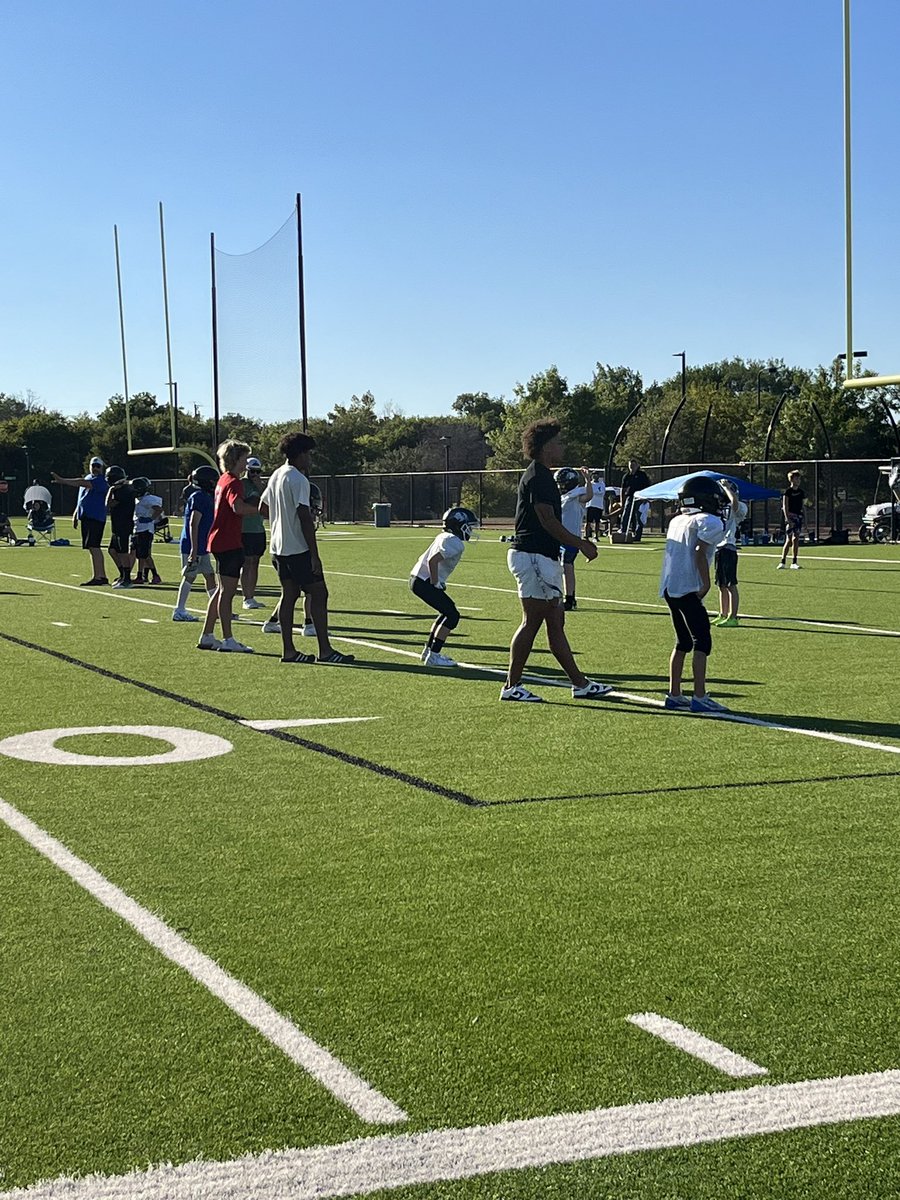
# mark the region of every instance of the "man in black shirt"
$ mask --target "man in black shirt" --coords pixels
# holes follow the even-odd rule
[[[539,702],[542,698],[533,694],[519,683],[540,626],[546,624],[550,650],[572,682],[572,696],[577,699],[596,699],[613,690],[609,685],[590,680],[578,668],[564,629],[562,566],[560,560],[560,544],[578,548],[589,561],[597,557],[597,548],[593,543],[568,532],[562,524],[560,495],[550,468],[563,461],[559,422],[550,419],[535,422],[524,431],[522,441],[524,456],[531,460],[519,483],[515,522],[515,534],[508,555],[509,569],[515,578],[523,612],[522,621],[511,643],[509,672],[500,696],[503,701]]]
[[[633,459],[628,461],[628,469],[622,480],[621,491],[621,507],[622,513],[620,529],[624,532],[630,530],[634,531],[636,539],[639,540],[643,529],[643,524],[640,519],[640,506],[634,502],[635,493],[650,486],[650,480],[637,461]]]
[[[792,548],[792,558],[791,569],[800,569],[798,558],[799,543],[803,530],[805,493],[800,486],[802,476],[798,470],[792,470],[788,475],[788,486],[782,494],[782,515],[785,527],[785,540],[780,562],[776,569],[785,569],[788,552]]]

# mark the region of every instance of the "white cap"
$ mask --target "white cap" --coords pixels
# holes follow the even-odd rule
[[[104,460],[97,456],[93,456],[90,461],[90,466],[98,465],[105,466]]]

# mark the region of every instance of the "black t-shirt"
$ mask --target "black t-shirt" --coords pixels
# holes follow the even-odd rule
[[[513,548],[529,553],[543,555],[552,559],[559,559],[560,543],[545,531],[538,518],[534,506],[541,503],[550,505],[557,520],[561,520],[561,498],[552,472],[539,462],[533,460],[522,476],[518,487]]]
[[[108,508],[112,529],[117,535],[126,535],[132,532],[136,496],[134,490],[126,480],[110,488]]]
[[[621,488],[622,488],[622,500],[625,501],[636,492],[650,486],[650,479],[643,470],[639,470],[634,473],[627,473],[623,476]]]
[[[804,510],[805,492],[799,488],[796,489],[788,487],[783,494],[787,501],[787,512],[796,515],[802,515]]]

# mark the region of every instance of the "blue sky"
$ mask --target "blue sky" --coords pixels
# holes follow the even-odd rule
[[[737,354],[811,366],[830,359],[843,345],[842,0],[453,0],[341,0],[73,3],[6,0],[0,49],[3,160],[0,391],[34,392],[48,408],[96,412],[122,385],[112,228],[120,227],[130,388],[164,394],[166,374],[157,204],[165,203],[173,366],[182,403],[210,412],[209,233],[221,249],[239,255],[264,243],[288,218],[296,191],[303,195],[310,410],[315,416],[365,390],[413,415],[448,412],[457,393],[481,389],[500,396],[554,362],[572,383],[589,379],[596,361],[631,366],[648,382],[675,374],[677,350],[697,364]],[[900,300],[889,270],[898,258],[898,117],[893,70],[900,29],[898,0],[854,0],[855,340],[879,372],[900,371]],[[279,397],[265,415],[286,419]]]

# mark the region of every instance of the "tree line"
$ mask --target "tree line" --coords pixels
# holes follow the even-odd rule
[[[334,406],[326,417],[309,420],[309,431],[316,440],[315,471],[327,475],[428,471],[521,467],[521,431],[532,420],[552,413],[563,422],[569,462],[603,468],[615,437],[629,413],[633,415],[615,448],[614,463],[619,469],[632,457],[647,465],[658,462],[667,427],[682,397],[682,374],[645,386],[639,374],[628,367],[597,364],[590,381],[570,385],[554,365],[515,386],[509,398],[481,392],[458,395],[446,417],[409,416],[390,404],[380,410],[371,391]],[[900,455],[893,419],[900,418],[898,389],[842,390],[843,365],[839,362],[810,369],[788,366],[781,360],[731,359],[686,369],[686,402],[671,430],[665,461],[674,464],[707,462],[721,465],[762,460],[772,412],[781,405],[769,452],[772,459],[875,458]],[[67,416],[45,408],[36,396],[0,393],[0,476],[47,482],[52,469],[64,475],[79,474],[92,453],[152,478],[184,477],[199,461],[195,456],[167,454],[128,458],[125,402],[121,395],[112,396],[96,415]],[[278,463],[277,443],[286,430],[300,423],[269,424],[260,417],[230,412],[220,419],[220,436],[246,440],[269,469]],[[138,448],[171,444],[168,406],[147,391],[131,397],[132,442]],[[213,449],[213,422],[186,411],[179,413],[178,443]]]

